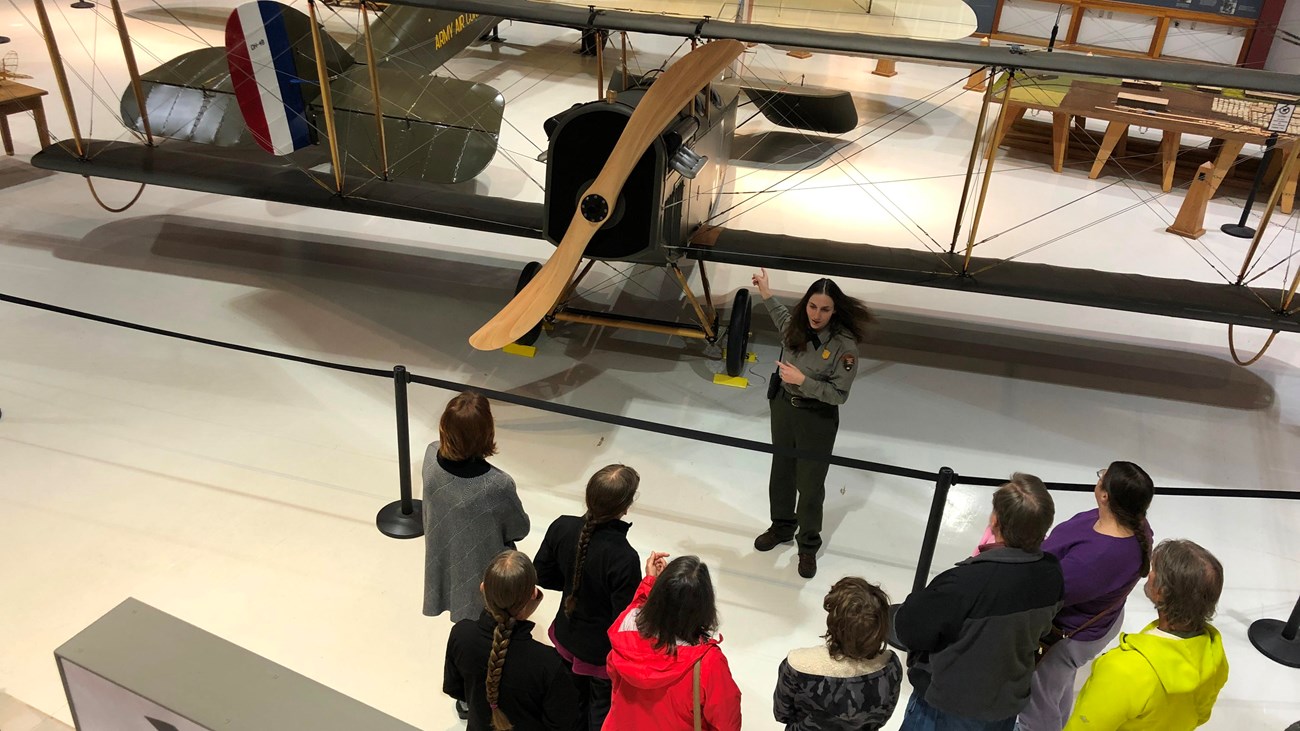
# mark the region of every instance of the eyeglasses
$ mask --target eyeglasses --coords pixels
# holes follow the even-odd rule
[[[1101,468],[1096,471],[1096,475],[1098,479],[1104,478],[1103,477],[1106,472],[1106,468]]]

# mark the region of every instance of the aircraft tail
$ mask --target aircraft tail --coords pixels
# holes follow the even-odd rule
[[[248,129],[259,146],[272,154],[284,155],[313,144],[313,132],[307,116],[308,103],[320,95],[311,36],[311,21],[305,14],[272,0],[256,0],[240,6],[231,13],[226,26],[227,59],[238,105]],[[332,76],[356,63],[348,53],[322,29],[321,35],[328,73]]]

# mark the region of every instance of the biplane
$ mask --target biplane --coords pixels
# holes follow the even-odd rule
[[[719,16],[688,17],[517,0],[401,0],[385,9],[351,49],[329,39],[316,20],[266,0],[245,5],[231,16],[226,48],[200,50],[140,76],[140,83],[123,94],[122,118],[149,140],[144,143],[73,139],[38,152],[32,164],[52,170],[438,224],[548,241],[557,247],[548,261],[524,266],[513,299],[469,340],[479,350],[535,341],[543,323],[558,321],[625,327],[725,343],[727,373],[739,374],[749,338],[750,302],[743,288],[735,294],[725,326],[703,275],[703,298],[695,296],[679,266],[686,261],[757,266],[1098,307],[1285,331],[1300,331],[1291,292],[1213,283],[977,257],[952,245],[947,252],[841,242],[712,225],[726,174],[739,99],[748,84],[729,71],[748,43],[980,68],[1140,79],[1300,95],[1300,79],[1292,75],[1186,63],[1025,51],[916,37],[794,27],[738,5],[719,5]],[[502,99],[490,86],[434,76],[413,91],[402,86],[394,70],[416,68],[427,74],[504,18],[600,32],[652,33],[689,39],[694,50],[657,72],[638,76],[598,71],[598,99],[557,110],[544,124],[547,135],[545,201],[538,203],[470,192],[457,185],[471,180],[493,155],[501,119]],[[687,324],[577,309],[569,302],[579,282],[597,260],[664,266],[678,281],[696,319]],[[786,126],[816,129],[836,124],[834,107],[817,104],[822,90],[759,89],[750,96],[765,115]],[[992,92],[985,93],[962,198],[988,190],[973,175]],[[349,180],[340,156],[357,161],[367,174]],[[173,138],[167,145],[152,145],[154,133]]]

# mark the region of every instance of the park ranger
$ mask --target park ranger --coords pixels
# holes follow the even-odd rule
[[[845,295],[832,280],[824,278],[814,282],[792,311],[773,298],[765,269],[752,277],[782,338],[782,353],[768,391],[773,445],[831,455],[839,426],[839,405],[845,403],[857,372],[858,346],[863,340],[870,315],[864,303]],[[812,578],[816,572],[816,554],[820,547],[825,485],[829,464],[820,460],[773,455],[769,484],[771,526],[753,542],[758,551],[768,551],[794,538],[798,547],[798,572],[802,578]]]

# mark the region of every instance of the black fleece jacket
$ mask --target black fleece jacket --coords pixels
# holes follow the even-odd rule
[[[1036,648],[1060,607],[1063,593],[1063,577],[1057,558],[1043,552],[1001,547],[984,551],[937,576],[926,588],[909,596],[898,611],[895,620],[897,637],[908,650],[908,676],[915,690],[931,705],[947,713],[991,722],[1017,715],[1028,702]]]
[[[591,535],[584,564],[582,581],[572,616],[566,616],[563,606],[572,589],[578,541],[584,522],[580,516],[560,516],[550,526],[534,559],[539,584],[543,588],[562,591],[563,595],[555,621],[556,640],[577,658],[595,665],[604,665],[610,649],[608,631],[615,618],[628,606],[641,580],[641,568],[639,556],[626,539],[630,524],[620,520],[598,524]]]
[[[553,648],[536,641],[531,635],[535,624],[529,621],[516,621],[507,650],[499,686],[499,706],[517,731],[570,731],[578,721],[579,693],[564,666],[564,661]],[[491,731],[491,712],[486,695],[487,668],[496,622],[485,610],[477,620],[464,619],[454,625],[448,639],[444,669],[443,693],[468,703],[470,710],[467,731]]]

